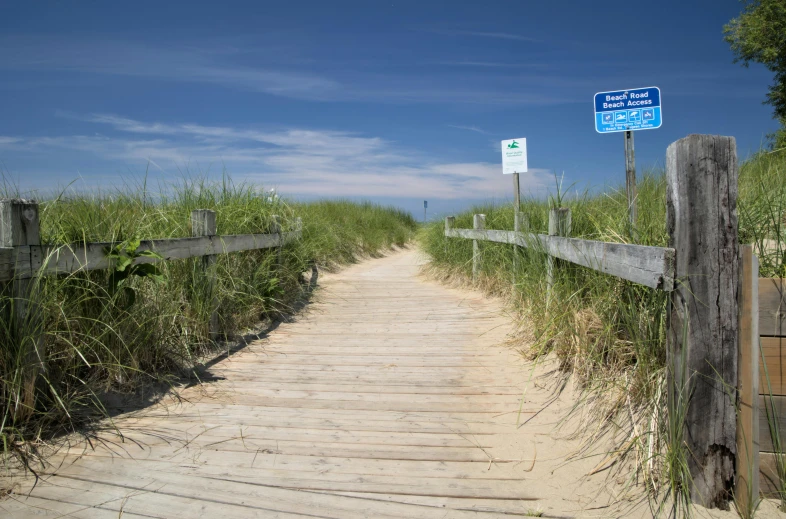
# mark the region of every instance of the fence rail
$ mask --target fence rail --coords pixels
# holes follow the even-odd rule
[[[37,299],[38,284],[31,281],[35,277],[114,268],[114,259],[108,256],[119,243],[99,242],[56,246],[40,244],[39,206],[35,201],[18,199],[0,199],[0,288],[8,289],[14,303],[1,310],[11,313],[2,317],[14,322],[17,329],[38,330],[25,354],[27,369],[23,375],[25,379],[22,409],[32,409],[35,401],[35,382],[39,373],[47,369],[46,343],[43,339],[43,318]],[[132,258],[135,264],[201,257],[203,271],[211,292],[212,305],[208,326],[211,339],[218,340],[221,335],[219,327],[217,301],[214,294],[215,272],[210,266],[215,262],[215,255],[259,249],[278,249],[276,261],[277,268],[281,266],[281,246],[301,238],[302,222],[298,217],[295,231],[282,232],[279,217],[274,215],[271,227],[272,232],[267,234],[218,235],[214,210],[192,210],[191,218],[192,238],[154,239],[141,241],[135,252],[154,251],[162,258],[147,256]]]
[[[0,248],[0,281],[8,281],[15,277],[24,279],[40,275],[55,275],[87,270],[112,269],[112,259],[107,257],[107,252],[118,243],[102,242],[92,242],[83,244],[52,246],[48,245],[34,245]],[[135,258],[133,263],[137,264],[189,258],[260,249],[276,248],[301,238],[301,229],[292,232],[264,234],[221,235],[186,238],[142,240],[137,251],[153,251],[161,255],[163,259],[148,257]]]
[[[754,384],[758,385],[758,355],[750,355],[738,360],[741,342],[759,344],[750,322],[757,309],[746,285],[745,296],[740,296],[741,274],[736,203],[738,171],[735,140],[729,137],[706,135],[691,135],[671,144],[666,151],[666,208],[669,248],[612,243],[570,238],[571,216],[569,208],[554,208],[549,211],[548,235],[516,231],[521,230],[516,209],[515,231],[485,229],[485,215],[474,215],[474,229],[453,229],[454,217],[446,218],[445,236],[473,240],[473,278],[480,270],[478,241],[488,241],[513,244],[515,266],[518,247],[537,247],[546,254],[546,306],[551,301],[558,258],[669,293],[666,339],[667,381],[670,396],[683,395],[688,403],[685,412],[684,442],[690,455],[687,462],[691,477],[690,490],[692,500],[710,508],[726,506],[729,499],[729,482],[735,481],[737,503],[751,503],[757,498],[755,479],[758,457],[751,443],[759,437],[752,433],[758,418]],[[737,388],[751,412],[737,419],[737,396],[717,389],[721,388]],[[781,318],[779,314],[769,320],[774,324]]]
[[[446,220],[445,237],[452,237],[517,245],[521,247],[535,247],[552,256],[598,271],[650,287],[667,291],[672,291],[674,287],[675,249],[658,247],[596,241],[502,230],[452,229],[450,220]]]

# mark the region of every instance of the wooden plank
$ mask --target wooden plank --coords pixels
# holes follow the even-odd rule
[[[543,247],[549,255],[611,275],[656,289],[672,291],[674,287],[674,249],[667,248],[593,241],[555,236],[544,237],[538,236]]]
[[[288,464],[273,463],[277,456],[285,460],[299,457],[252,448],[245,452],[219,451],[195,448],[194,451],[204,452],[207,463],[189,463],[190,453],[181,451],[176,458],[167,459],[120,456],[95,455],[95,466],[90,475],[101,474],[119,476],[115,479],[158,477],[169,480],[182,478],[199,485],[197,476],[204,481],[223,479],[230,482],[247,482],[273,488],[298,488],[316,490],[320,487],[325,490],[348,492],[386,493],[384,486],[389,490],[406,490],[411,495],[423,495],[436,494],[450,488],[452,497],[482,497],[481,491],[490,499],[517,499],[522,497],[521,478],[509,470],[504,474],[489,475],[483,464],[488,465],[488,458],[480,462],[460,462],[446,461],[441,470],[436,470],[437,464],[420,460],[401,460],[400,465],[412,465],[426,470],[415,470],[406,477],[394,471],[363,470],[363,459],[357,459],[350,471],[336,470],[332,464],[325,463],[327,471],[317,476],[313,472],[286,468]],[[58,475],[84,477],[83,471],[69,465],[79,460],[79,454],[68,454],[62,458],[66,466],[47,472]],[[379,462],[379,468],[393,466],[395,461],[369,458],[370,467]],[[215,464],[211,458],[226,457],[227,463]],[[227,473],[228,462],[232,462],[237,469]],[[319,464],[319,457],[312,457],[312,462]],[[451,468],[457,466],[464,468],[456,472]]]
[[[668,384],[670,400],[680,396],[687,402],[685,443],[690,456],[687,461],[691,476],[691,500],[708,508],[728,507],[729,489],[735,478],[737,409],[733,389],[737,387],[738,323],[739,249],[737,211],[737,192],[738,174],[735,138],[709,135],[691,135],[671,144],[667,150],[666,169],[667,191],[667,227],[670,245],[675,249],[675,279],[679,280],[672,294],[667,336]]]
[[[762,452],[760,455],[760,479],[759,477],[760,491],[764,497],[779,500],[781,496],[781,489],[786,490],[786,481],[781,482],[778,469],[779,462],[783,468],[786,469],[786,459],[775,454]]]
[[[103,498],[118,507],[121,496],[127,496],[126,509],[137,513],[154,514],[153,517],[191,517],[274,518],[306,517],[321,519],[366,519],[370,517],[382,519],[444,519],[447,511],[452,519],[485,519],[502,516],[481,511],[447,510],[443,507],[427,506],[373,499],[369,499],[372,495],[387,496],[395,495],[437,498],[443,493],[428,488],[420,493],[411,485],[397,488],[389,494],[369,493],[362,499],[338,495],[335,490],[315,488],[313,484],[300,487],[297,482],[257,483],[252,479],[244,480],[218,476],[202,478],[176,474],[165,475],[124,473],[121,466],[97,474],[77,477],[67,476],[53,478],[57,484],[70,489],[86,489],[112,495],[114,499]],[[449,496],[456,495],[457,491],[446,488],[444,493]],[[81,499],[90,499],[89,494],[80,494]],[[501,493],[492,491],[491,498]],[[62,497],[69,501],[67,494],[63,492]],[[461,498],[467,500],[473,497],[469,495]],[[520,500],[529,500],[525,495]],[[503,497],[498,499],[508,501]]]
[[[23,278],[41,274],[45,275],[70,273],[85,270],[97,270],[111,268],[111,262],[106,256],[106,251],[117,243],[93,242],[86,245],[77,244],[73,245],[17,247],[16,275]],[[283,242],[285,244],[300,239],[300,230],[281,234],[252,234],[145,240],[141,242],[138,251],[152,250],[162,255],[165,260],[184,259],[203,256],[277,247]],[[159,262],[156,258],[143,257],[135,259],[134,264]],[[26,255],[31,257],[28,263],[23,262]],[[0,270],[0,276],[10,274],[6,271]],[[0,277],[0,280],[9,279]]]
[[[758,418],[759,370],[758,293],[758,260],[751,245],[742,245],[740,249],[740,258],[739,325],[738,394],[739,411],[737,417],[737,454],[735,490],[735,498],[739,508],[745,510],[754,507],[759,495],[759,423]]]
[[[777,396],[786,396],[786,337],[761,337],[761,353],[759,375],[759,393],[765,395],[773,394]]]
[[[245,398],[240,395],[235,395],[232,401],[241,403],[254,404],[258,408],[267,407],[299,409],[309,409],[367,411],[382,411],[430,413],[447,413],[456,409],[458,402],[454,403],[430,402],[421,398],[414,400],[410,398],[403,401],[394,401],[386,400],[376,401],[360,400],[323,400],[311,398],[275,398],[254,396]],[[493,415],[506,412],[514,412],[518,409],[514,401],[509,404],[483,402],[482,404],[477,402],[473,406],[460,409],[462,413],[471,413]]]
[[[13,495],[0,502],[0,511],[4,512],[3,519],[38,519],[43,518],[64,519],[119,519],[118,511],[103,508],[99,506],[86,506],[78,501],[80,494],[88,494],[88,490],[76,490],[69,488],[61,490],[55,490],[56,500],[51,497],[47,499],[30,496],[19,496]],[[130,513],[124,510],[120,518],[125,519],[150,519],[151,515],[141,515]]]
[[[293,429],[254,425],[255,424],[202,426],[186,421],[141,419],[131,427],[124,423],[122,436],[104,433],[101,437],[116,442],[134,438],[148,446],[146,438],[155,437],[175,442],[192,443],[199,446],[209,446],[217,442],[247,445],[257,449],[261,442],[277,441],[352,446],[367,445],[376,445],[433,448],[449,447],[458,448],[492,448],[492,442],[485,439],[485,434],[476,439],[470,439],[456,433],[432,434],[428,433],[396,431],[385,432],[338,429],[328,432],[324,429]]]
[[[164,482],[179,482],[177,487],[182,493],[187,490],[210,492],[210,486],[219,491],[231,486],[249,484],[259,487],[286,490],[292,489],[337,492],[361,492],[369,494],[406,495],[433,497],[479,498],[507,500],[534,500],[523,491],[520,480],[510,479],[427,478],[405,478],[398,476],[368,476],[362,479],[345,477],[299,478],[266,475],[255,467],[240,471],[236,474],[216,473],[207,477],[196,477],[189,474],[178,474],[173,471],[158,473],[162,468],[151,474],[141,474],[132,468],[136,461],[116,458],[112,460],[105,458],[105,463],[96,465],[96,473],[82,474],[77,470],[65,468],[57,471],[59,477],[99,483],[110,480],[115,484],[127,485],[133,481],[152,479]],[[142,462],[153,470],[152,462]]]
[[[595,270],[650,287],[671,292],[674,288],[675,249],[658,247],[596,241],[554,236],[519,233],[512,231],[489,230],[452,229],[446,232],[446,236],[502,243],[515,244],[522,247],[539,247],[550,255]]]
[[[440,462],[487,463],[489,458],[482,450],[470,444],[461,447],[441,446],[417,446],[405,445],[401,446],[378,444],[351,444],[323,441],[319,442],[255,439],[238,437],[238,431],[228,438],[220,439],[200,436],[198,440],[188,442],[189,449],[195,450],[206,449],[219,454],[261,452],[269,454],[311,456],[322,458],[361,459],[407,461]],[[141,441],[146,447],[157,451],[172,445],[173,439],[162,435],[128,433],[126,439]],[[78,455],[83,449],[77,448],[66,452]]]
[[[239,502],[238,496],[227,496],[226,489],[219,489],[217,484],[210,492],[203,490],[197,496],[187,488],[181,489],[164,481],[153,480],[157,485],[148,487],[117,484],[110,480],[80,479],[54,476],[50,478],[56,483],[45,489],[45,496],[51,496],[54,509],[61,502],[71,505],[79,505],[88,510],[96,509],[113,512],[116,518],[122,519],[127,512],[149,518],[164,519],[189,519],[205,517],[230,517],[234,519],[254,519],[262,517],[266,519],[295,519],[334,518],[329,515],[305,512],[290,512],[288,509],[271,504],[267,506],[256,506]]]
[[[786,397],[782,396],[775,396],[759,395],[759,424],[760,452],[775,452],[773,438],[771,432],[774,429],[778,431],[782,448],[786,450]]]
[[[759,311],[760,319],[759,324],[760,334],[763,336],[786,336],[786,280],[777,278],[759,278]]]
[[[13,247],[0,247],[0,280],[10,280],[13,276],[14,268],[16,263],[15,250]]]
[[[212,416],[206,416],[205,411],[192,410],[175,414],[177,420],[189,421],[192,425],[211,427],[234,421],[238,427],[246,426],[277,428],[283,430],[300,430],[305,429],[330,431],[345,430],[375,432],[437,434],[465,434],[475,436],[492,435],[511,430],[511,425],[515,423],[516,414],[511,412],[512,418],[505,424],[492,424],[487,420],[469,420],[447,419],[440,421],[429,420],[363,419],[359,417],[342,417],[340,421],[328,416],[315,416],[307,410],[296,416],[277,416],[263,411],[245,414],[233,412],[232,409],[225,408],[219,411],[209,410]],[[145,419],[153,419],[158,423],[171,417],[172,413],[150,412],[144,415]],[[138,422],[130,417],[123,427],[132,427]],[[532,413],[523,413],[529,417]]]
[[[515,231],[493,230],[456,229],[452,229],[446,232],[446,237],[453,237],[469,239],[481,241],[487,241],[500,243],[513,244],[517,244],[517,235]]]

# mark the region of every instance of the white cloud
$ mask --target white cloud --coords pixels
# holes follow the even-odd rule
[[[458,78],[435,74],[423,75],[422,70],[380,71],[379,65],[327,68],[325,63],[320,63],[326,72],[316,72],[309,58],[288,58],[286,52],[269,45],[240,49],[214,48],[208,41],[195,46],[158,46],[115,40],[92,41],[85,39],[62,40],[45,37],[0,36],[0,71],[10,71],[0,89],[12,88],[16,83],[28,84],[31,80],[18,72],[48,72],[52,77],[47,79],[53,86],[59,81],[74,81],[72,72],[80,72],[78,81],[87,84],[96,80],[96,75],[143,78],[161,81],[210,84],[228,88],[308,101],[379,102],[398,104],[419,103],[503,105],[509,106],[566,104],[581,99],[573,82],[567,80],[564,86],[553,87],[548,76],[539,77],[531,75],[515,80],[515,87],[495,88],[489,78],[467,73]],[[503,33],[469,32],[465,34],[511,39],[524,37]],[[472,64],[480,66],[481,60]]]
[[[518,41],[525,41],[534,42],[539,41],[534,38],[522,35],[503,32],[487,31],[459,30],[433,30],[434,33],[453,36],[468,36],[498,39]]]
[[[510,193],[510,177],[501,175],[501,165],[487,162],[456,162],[440,160],[380,138],[335,131],[304,129],[264,131],[223,126],[206,126],[190,123],[149,123],[107,114],[93,114],[79,119],[111,127],[120,136],[91,135],[27,138],[11,137],[13,144],[31,150],[63,150],[83,152],[90,155],[84,162],[94,161],[96,157],[112,162],[140,168],[151,162],[160,171],[181,171],[195,166],[201,170],[226,169],[236,178],[279,187],[282,191],[293,195],[334,196],[464,198],[505,197]],[[535,169],[521,178],[524,192],[541,193],[550,185],[546,170]]]
[[[542,64],[520,63],[488,62],[490,61],[441,61],[436,64],[441,65],[459,67],[472,67],[495,68],[511,68],[515,69],[524,68],[547,68],[549,65]]]
[[[79,42],[13,37],[0,38],[0,69],[11,70],[39,70],[88,72],[111,75],[143,77],[176,81],[208,83],[305,100],[323,100],[341,90],[341,86],[337,81],[313,73],[288,70],[270,63],[266,66],[254,67],[235,65],[224,55],[220,55],[205,47],[157,47],[121,41]]]
[[[471,131],[482,134],[487,134],[489,133],[475,126],[459,125],[447,125],[447,126],[452,128],[464,130]]]

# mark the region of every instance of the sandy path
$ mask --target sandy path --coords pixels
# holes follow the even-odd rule
[[[94,449],[77,440],[54,457],[54,464],[27,498],[32,482],[25,480],[17,495],[0,503],[6,517],[119,517],[191,518],[195,517],[334,518],[498,518],[540,513],[545,517],[649,517],[647,505],[608,504],[626,488],[626,481],[610,478],[606,473],[584,477],[602,459],[596,456],[564,463],[581,445],[553,428],[575,398],[569,390],[556,397],[546,388],[553,379],[542,366],[535,370],[504,342],[513,328],[500,303],[473,292],[447,288],[417,275],[423,259],[416,251],[403,251],[356,265],[335,274],[322,276],[314,301],[291,322],[281,324],[270,335],[211,367],[203,385],[183,390],[181,403],[168,399],[154,406],[120,415],[115,420],[125,439],[106,431]]]

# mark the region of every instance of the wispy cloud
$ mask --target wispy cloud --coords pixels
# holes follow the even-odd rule
[[[436,64],[448,66],[463,67],[503,68],[537,68],[541,69],[549,66],[544,64],[522,63],[509,63],[497,62],[475,61],[441,61]]]
[[[533,38],[516,34],[501,32],[466,31],[455,31],[456,34],[471,36],[490,38],[510,40],[525,41],[529,41],[533,42],[538,40]]]
[[[461,36],[467,36],[488,38],[508,40],[536,42],[538,40],[534,38],[522,35],[509,33],[505,32],[487,31],[459,30],[449,30],[437,30],[431,31],[439,34]]]
[[[502,175],[499,164],[484,162],[456,162],[425,155],[382,138],[329,130],[293,129],[269,131],[223,126],[206,126],[193,123],[165,123],[140,121],[109,114],[92,114],[79,118],[112,130],[116,135],[86,135],[31,137],[5,137],[0,140],[0,149],[23,149],[29,152],[66,150],[84,153],[83,163],[95,162],[96,158],[112,163],[141,168],[150,162],[166,173],[196,166],[201,170],[226,168],[234,177],[266,185],[277,185],[282,191],[295,195],[328,196],[381,196],[451,198],[477,198],[506,196],[510,180]],[[534,169],[521,180],[534,193],[542,192],[550,185],[546,171]]]
[[[392,72],[369,66],[356,70],[346,66],[320,73],[312,64],[306,68],[301,60],[284,60],[274,52],[261,48],[240,50],[229,48],[214,49],[206,43],[196,46],[164,47],[124,41],[66,41],[49,38],[8,37],[0,37],[0,72],[8,72],[1,88],[29,88],[31,79],[24,72],[34,72],[37,88],[44,88],[59,81],[85,83],[130,77],[160,81],[204,84],[301,100],[323,102],[380,102],[394,104],[433,103],[521,106],[532,105],[540,106],[569,103],[575,100],[576,85],[569,82],[558,90],[542,83],[552,81],[549,77],[528,76],[525,81],[517,81],[515,88],[497,89],[489,76],[479,77],[475,74],[448,75],[436,73],[424,76],[420,67]],[[454,62],[455,67],[485,67],[489,69],[520,68],[516,65],[478,61]],[[39,72],[45,72],[52,77],[40,82]]]
[[[111,75],[144,77],[171,81],[192,82],[215,84],[287,97],[310,100],[321,100],[334,96],[342,87],[337,81],[314,73],[291,70],[285,67],[272,65],[255,67],[233,64],[227,57],[228,51],[220,53],[205,47],[154,47],[142,44],[121,41],[85,42],[55,41],[44,39],[0,37],[0,70],[28,70],[75,71]]]
[[[447,125],[447,126],[452,128],[470,131],[482,134],[487,134],[489,133],[475,126],[455,125]]]

